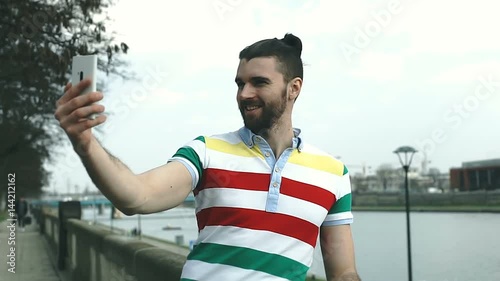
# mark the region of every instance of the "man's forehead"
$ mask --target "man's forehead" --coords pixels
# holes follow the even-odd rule
[[[248,77],[259,76],[265,76],[269,77],[273,76],[280,75],[280,73],[277,68],[277,63],[275,57],[259,57],[248,60],[241,58],[238,68],[237,72],[237,76],[242,78],[248,76]]]

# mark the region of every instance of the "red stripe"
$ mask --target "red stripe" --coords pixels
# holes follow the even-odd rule
[[[200,232],[206,226],[233,226],[256,230],[265,230],[295,238],[309,244],[313,247],[315,247],[319,230],[317,226],[307,221],[287,215],[278,213],[272,213],[263,211],[240,208],[220,207],[213,207],[201,210],[197,214],[198,227]]]
[[[226,187],[239,189],[259,191],[268,191],[270,178],[270,174],[253,173],[245,172],[238,172],[219,169],[209,168],[205,170],[204,169],[202,178],[199,187],[195,189],[194,193],[195,197],[198,193],[200,191],[207,188],[222,187]]]
[[[199,187],[194,190],[195,197],[201,190],[209,188],[231,188],[258,191],[268,191],[271,177],[270,174],[254,173],[229,171],[220,169],[215,169],[209,168],[204,171]],[[303,183],[286,178],[283,177],[280,189],[280,193],[316,204],[329,211],[336,199],[334,194],[322,188],[312,185]]]
[[[282,184],[280,189],[280,193],[286,195],[304,200],[310,202],[314,203],[321,206],[327,210],[330,210],[336,200],[335,194],[324,189],[313,185],[303,183],[286,178],[282,177]]]

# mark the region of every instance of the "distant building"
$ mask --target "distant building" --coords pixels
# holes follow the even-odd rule
[[[387,170],[382,173],[367,175],[361,173],[357,173],[351,176],[352,190],[358,192],[381,192],[396,193],[404,191],[404,175],[402,169],[398,168],[394,169]],[[418,185],[421,179],[420,175],[416,168],[411,168],[408,174],[410,190],[414,191],[418,189],[417,185]]]
[[[486,190],[500,189],[500,159],[491,159],[487,160],[468,162],[463,162],[461,168],[450,168],[450,189],[457,191],[463,191]]]

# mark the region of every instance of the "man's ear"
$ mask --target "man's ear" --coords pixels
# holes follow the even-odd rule
[[[288,83],[288,88],[289,94],[288,98],[289,100],[293,100],[295,101],[298,97],[300,93],[302,85],[302,79],[298,77],[297,77],[293,79]]]

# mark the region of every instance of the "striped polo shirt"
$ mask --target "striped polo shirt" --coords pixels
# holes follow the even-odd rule
[[[313,260],[313,253],[317,240],[320,226],[327,226],[352,223],[353,217],[351,210],[351,187],[347,168],[338,160],[326,153],[310,145],[303,143],[299,129],[294,129],[293,145],[285,150],[277,160],[268,143],[260,136],[243,127],[237,131],[213,136],[201,136],[188,143],[177,151],[169,161],[179,161],[187,167],[193,179],[193,191],[195,198],[195,209],[199,232],[194,248],[188,256],[182,272],[181,280],[217,281],[224,280],[304,280]]]

